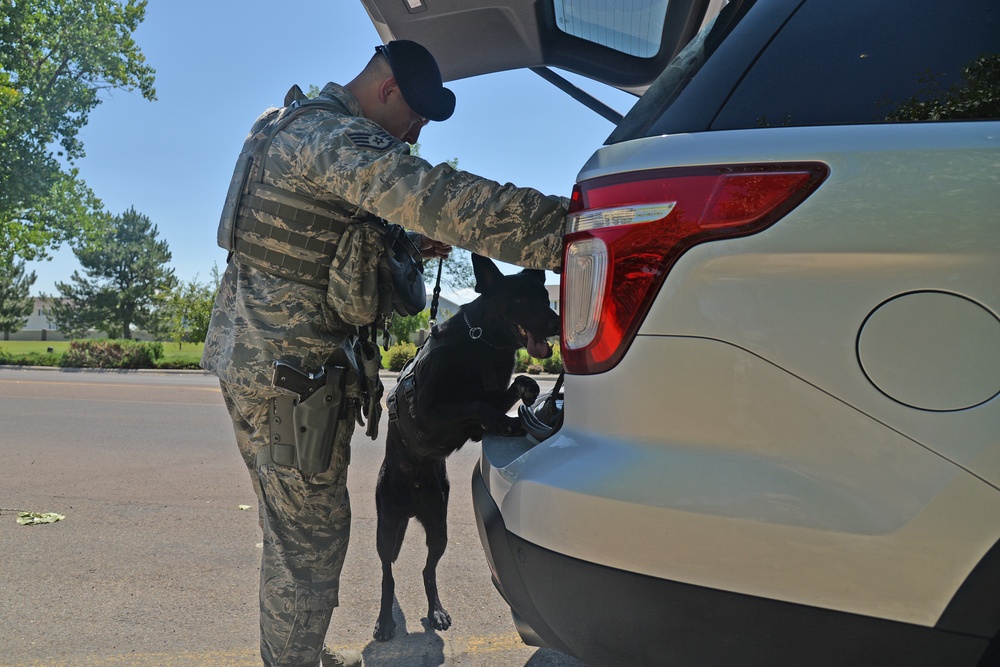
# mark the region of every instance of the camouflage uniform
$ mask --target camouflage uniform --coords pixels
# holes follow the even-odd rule
[[[265,263],[251,262],[238,251],[228,264],[216,299],[201,365],[218,376],[240,448],[259,501],[259,520],[264,535],[260,585],[261,653],[265,665],[316,665],[338,595],[339,577],[347,549],[351,514],[346,482],[356,405],[348,405],[337,432],[330,469],[323,473],[305,474],[293,467],[274,463],[269,454],[269,401],[280,393],[271,386],[270,375],[275,359],[314,372],[333,356],[349,354],[359,331],[345,323],[328,300],[326,290],[273,274]],[[537,268],[554,268],[561,262],[561,235],[567,200],[495,182],[442,165],[434,166],[408,153],[410,148],[364,117],[358,100],[341,86],[331,83],[320,94],[340,107],[341,112],[310,108],[277,133],[269,148],[261,182],[321,205],[324,212],[350,224],[374,215],[448,243],[515,264]],[[320,264],[334,258],[286,246],[274,238],[250,239]],[[336,242],[339,234],[325,228],[311,228],[308,234],[322,241]],[[288,226],[284,220],[254,211],[254,215],[276,227]]]

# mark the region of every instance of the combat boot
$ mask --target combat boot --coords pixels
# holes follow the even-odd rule
[[[321,656],[321,663],[322,667],[363,667],[363,658],[361,652],[350,650],[343,650],[337,651],[324,647]]]

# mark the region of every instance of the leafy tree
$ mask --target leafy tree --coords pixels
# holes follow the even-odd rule
[[[427,329],[429,320],[429,308],[415,315],[403,317],[396,314],[393,318],[389,328],[389,332],[397,342],[409,342],[412,335],[422,328]]]
[[[30,294],[31,288],[35,282],[37,277],[34,272],[25,274],[25,261],[17,262],[0,262],[0,330],[8,337],[10,333],[20,330],[27,323],[27,318],[33,310],[34,301]]]
[[[87,275],[86,279],[74,270],[70,283],[56,283],[62,298],[52,302],[52,316],[60,330],[71,337],[78,337],[89,329],[107,332],[108,336],[131,339],[133,327],[156,329],[158,325],[155,304],[160,294],[174,289],[177,283],[173,270],[166,267],[172,256],[165,241],[157,240],[158,230],[148,217],[131,208],[122,215],[115,217],[100,238],[89,241],[73,251]]]
[[[86,153],[77,133],[87,124],[90,112],[101,103],[100,93],[114,89],[139,90],[145,99],[155,100],[154,74],[131,35],[145,17],[146,0],[0,0],[0,260],[11,261],[14,255],[29,260],[47,257],[48,251],[66,242],[97,234],[104,221],[101,203],[80,178],[73,164]]]
[[[442,275],[441,283],[453,289],[471,288],[475,286],[475,279],[471,261],[471,253],[467,250],[460,248],[454,247],[448,258],[443,260]],[[425,263],[424,281],[432,285],[436,282],[438,264],[438,260],[433,260]],[[411,154],[419,156],[421,151],[418,143],[411,145]],[[458,158],[453,158],[445,161],[454,169],[458,170]]]
[[[173,289],[160,294],[157,307],[158,313],[156,335],[175,343],[181,348],[184,342],[197,343],[204,342],[206,338],[214,300],[221,278],[218,266],[213,266],[211,283],[200,283],[196,277],[187,283],[180,283]]]

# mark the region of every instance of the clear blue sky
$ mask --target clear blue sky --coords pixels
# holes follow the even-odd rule
[[[261,0],[150,0],[145,19],[134,35],[156,75],[157,101],[149,102],[136,92],[116,91],[104,96],[81,135],[88,155],[77,163],[82,177],[112,213],[118,214],[133,206],[152,220],[173,254],[171,265],[180,279],[207,282],[214,264],[224,268],[226,254],[215,243],[220,210],[236,157],[252,121],[267,107],[280,105],[289,86],[347,82],[365,65],[380,40],[359,0],[288,0],[280,3]],[[613,125],[528,70],[493,74],[448,83],[458,99],[455,115],[445,123],[430,123],[420,136],[421,155],[433,163],[457,157],[460,168],[502,182],[534,187],[550,194],[569,196],[578,170],[613,130]],[[55,281],[66,281],[81,266],[65,247],[50,262],[31,262],[27,267],[38,275],[33,292],[56,295]],[[636,98],[592,83],[588,87],[619,112],[626,112]]]

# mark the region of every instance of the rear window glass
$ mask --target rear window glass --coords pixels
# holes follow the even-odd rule
[[[557,28],[568,34],[615,50],[628,55],[644,58],[654,57],[659,53],[668,0],[621,0],[613,3],[606,0],[553,0]]]
[[[807,0],[765,49],[711,125],[711,129],[976,119],[1000,119],[1000,3],[995,0],[910,0],[906,3],[874,2],[870,0]]]

